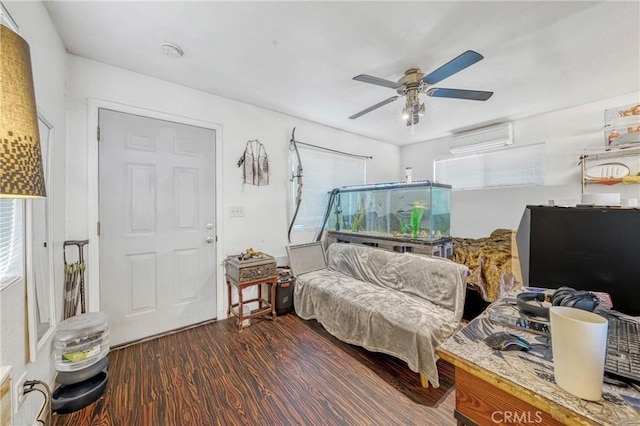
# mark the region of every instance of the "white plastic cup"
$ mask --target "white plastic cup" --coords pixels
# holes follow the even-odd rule
[[[564,390],[580,398],[591,401],[599,401],[602,397],[602,390],[607,342],[608,321],[604,318],[591,312],[569,307],[553,306],[550,310],[550,320],[555,381]]]

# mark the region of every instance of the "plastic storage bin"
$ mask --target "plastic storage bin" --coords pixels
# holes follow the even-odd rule
[[[58,326],[54,340],[54,350],[55,366],[58,371],[73,371],[83,369],[88,367],[104,358],[109,351],[108,334],[109,336],[107,316],[99,311],[75,316],[61,322]]]
[[[81,409],[85,407],[100,398],[105,391],[108,380],[108,372],[105,370],[83,381],[69,385],[64,385],[57,388],[52,395],[52,410],[60,414],[67,414]]]

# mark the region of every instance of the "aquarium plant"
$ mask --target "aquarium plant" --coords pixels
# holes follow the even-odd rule
[[[425,204],[423,203],[417,202],[412,204],[413,206],[410,219],[411,223],[412,231],[413,231],[412,236],[414,239],[418,237],[420,230],[420,224],[425,208]]]

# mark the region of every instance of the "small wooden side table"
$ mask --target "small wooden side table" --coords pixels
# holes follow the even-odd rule
[[[242,332],[244,320],[262,316],[271,315],[272,320],[276,319],[275,303],[276,297],[277,275],[258,279],[250,281],[239,283],[232,277],[226,274],[226,279],[228,294],[228,309],[227,318],[231,317],[232,312],[238,319],[238,331]],[[264,285],[263,284],[270,285],[270,298],[271,302],[262,298],[260,288],[258,288],[258,297],[247,300],[243,299],[243,290],[251,287]],[[259,306],[258,310],[246,315],[244,313],[243,304],[257,302]],[[232,286],[237,289],[238,297],[238,303],[232,305]]]

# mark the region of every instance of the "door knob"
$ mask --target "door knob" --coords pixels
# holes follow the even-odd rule
[[[212,223],[207,223],[206,225],[206,229],[210,230],[214,228],[214,224]]]
[[[213,243],[215,239],[213,238],[215,237],[210,236],[206,238],[206,242],[210,244]]]

